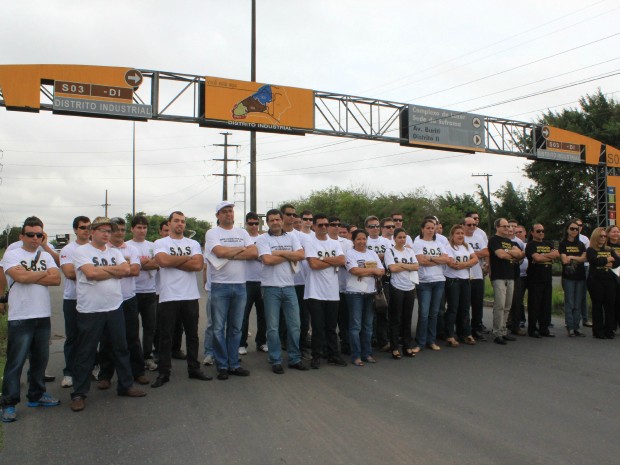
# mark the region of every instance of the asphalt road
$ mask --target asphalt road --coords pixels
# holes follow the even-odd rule
[[[183,361],[174,361],[171,382],[158,390],[147,387],[148,397],[137,399],[117,397],[114,389],[99,392],[94,384],[85,411],[76,414],[69,409],[69,390],[59,387],[63,364],[62,338],[56,337],[52,343],[49,370],[59,377],[47,386],[51,394],[63,400],[62,406],[47,409],[18,406],[19,421],[4,425],[5,449],[0,455],[0,465],[203,464],[356,464],[382,465],[395,464],[596,464],[603,465],[620,463],[620,395],[620,339],[605,341],[588,338],[568,338],[562,330],[562,320],[555,319],[557,338],[536,340],[522,337],[505,347],[488,342],[453,349],[443,346],[441,352],[424,351],[413,359],[392,360],[388,353],[377,354],[378,363],[360,368],[326,366],[307,372],[288,371],[282,376],[271,373],[266,354],[253,351],[243,357],[243,365],[251,370],[251,377],[207,382],[188,380]],[[63,330],[59,290],[54,292],[53,333],[61,337]],[[486,325],[490,326],[491,309],[485,309]]]

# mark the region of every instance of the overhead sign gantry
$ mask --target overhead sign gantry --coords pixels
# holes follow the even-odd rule
[[[8,110],[37,112],[43,110],[61,114],[146,121],[153,120],[192,123],[207,127],[283,133],[300,135],[315,134],[397,143],[402,145],[471,153],[481,152],[580,164],[597,168],[598,225],[616,224],[615,195],[620,186],[620,150],[585,136],[553,127],[450,110],[265,83],[258,83],[198,75],[131,68],[76,65],[0,65],[0,105]]]

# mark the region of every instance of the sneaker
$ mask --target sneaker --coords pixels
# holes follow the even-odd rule
[[[17,416],[15,407],[13,406],[7,406],[3,408],[2,413],[2,421],[7,423],[9,422],[13,422],[17,420]]]
[[[52,375],[51,375],[46,372],[44,375],[44,381],[47,382],[51,382],[55,381],[56,377]]]
[[[578,330],[574,330],[574,335],[578,337],[586,337],[586,334]]]
[[[234,369],[229,369],[228,372],[229,375],[241,376],[245,377],[250,375],[250,371],[241,367],[238,367]]]
[[[568,330],[568,336],[570,337],[574,337],[576,336],[575,331],[575,330],[570,329],[572,330]]]
[[[246,347],[242,346],[240,348],[239,346],[238,353],[240,355],[247,355],[248,352]]]
[[[92,379],[96,381],[97,380],[99,375],[100,369],[99,365],[95,365],[92,370]]]
[[[156,371],[158,367],[153,358],[148,358],[146,359],[145,360],[145,368],[149,371]]]
[[[206,365],[210,366],[214,365],[214,363],[215,361],[213,356],[211,355],[206,355],[203,361],[203,364]]]
[[[257,347],[257,351],[262,352],[268,353],[268,346],[267,344],[263,344]]]
[[[281,364],[276,364],[272,366],[272,369],[273,373],[278,374],[284,374],[284,372],[283,368]]]
[[[588,320],[587,320],[583,322],[583,326],[586,327],[592,327],[592,322]]]
[[[27,402],[27,407],[50,407],[57,406],[61,403],[59,400],[52,397],[46,392],[45,392],[38,401],[31,401]]]
[[[72,387],[73,385],[73,381],[72,376],[64,376],[61,382],[61,387],[65,388]]]

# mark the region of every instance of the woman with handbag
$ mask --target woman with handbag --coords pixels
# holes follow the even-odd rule
[[[412,249],[405,246],[407,238],[405,230],[397,227],[393,236],[395,245],[386,252],[384,258],[385,265],[392,275],[389,286],[389,295],[390,347],[393,359],[400,359],[399,339],[402,334],[403,349],[406,356],[415,357],[412,345],[412,335],[411,330],[413,309],[415,301],[415,284],[418,280],[419,265]]]
[[[354,366],[363,366],[364,362],[377,363],[372,354],[371,339],[372,335],[375,298],[377,282],[385,271],[377,253],[367,248],[367,233],[363,230],[357,230],[352,233],[353,248],[348,250],[345,255],[346,261],[346,268],[349,273],[346,285],[345,291],[349,312],[349,330],[351,350],[351,359]]]
[[[442,267],[450,261],[443,244],[438,243],[435,231],[435,221],[427,219],[422,222],[420,235],[414,240],[413,249],[420,266],[419,273],[419,284],[417,288],[418,302],[418,321],[416,331],[416,337],[417,347],[413,349],[414,354],[426,347],[438,352],[441,348],[435,343],[437,322],[438,315],[445,284],[445,279]]]
[[[566,224],[563,238],[558,248],[562,265],[562,286],[564,293],[565,324],[569,337],[585,337],[585,333],[580,331],[581,311],[581,302],[585,298],[586,286],[586,276],[584,264],[586,260],[586,248],[584,243],[579,240],[579,227],[576,221],[571,220]]]
[[[478,263],[478,258],[474,250],[465,240],[465,233],[463,225],[457,224],[452,227],[449,234],[449,240],[450,246],[447,251],[451,260],[444,269],[447,310],[445,316],[446,341],[451,348],[460,346],[455,337],[455,324],[457,334],[469,345],[475,345],[475,340],[472,335],[470,319],[471,289],[470,269]]]
[[[600,339],[613,339],[615,322],[614,316],[615,298],[615,288],[617,277],[611,269],[620,265],[620,259],[612,249],[606,246],[607,234],[605,228],[599,227],[593,230],[590,240],[590,245],[586,251],[586,256],[590,266],[590,270],[587,280],[587,286],[592,302],[592,329],[594,337]]]

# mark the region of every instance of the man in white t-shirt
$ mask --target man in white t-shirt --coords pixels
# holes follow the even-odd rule
[[[483,318],[484,296],[484,276],[483,269],[481,264],[484,260],[488,260],[489,254],[487,240],[483,236],[475,234],[476,227],[476,223],[474,219],[470,217],[466,217],[463,221],[465,236],[465,242],[471,246],[478,258],[479,262],[470,269],[471,282],[471,320],[472,336],[479,341],[486,341],[485,336],[481,333],[485,330],[482,325]]]
[[[154,258],[154,243],[145,239],[148,231],[148,219],[141,215],[133,217],[131,224],[132,240],[126,242],[138,250],[140,261],[140,272],[135,281],[135,288],[138,310],[142,323],[142,347],[145,365],[149,371],[155,371],[157,366],[153,358],[153,346],[156,327],[157,307],[157,296],[155,290],[155,278],[159,267]]]
[[[22,239],[22,247],[6,252],[1,263],[9,278],[10,284],[8,326],[8,349],[2,384],[2,422],[14,422],[17,418],[15,405],[20,402],[20,380],[25,359],[30,355],[30,366],[28,376],[28,407],[42,406],[46,407],[59,405],[60,401],[50,396],[46,391],[44,378],[49,355],[49,341],[51,330],[50,320],[51,314],[50,296],[48,286],[60,286],[60,274],[52,256],[48,253],[39,250],[43,239],[43,224],[37,217],[30,217],[25,220],[21,233]]]
[[[222,200],[216,207],[216,215],[219,225],[206,232],[205,255],[210,262],[211,290],[211,309],[213,320],[214,344],[215,358],[219,380],[227,380],[229,375],[242,376],[249,376],[249,371],[240,366],[238,353],[246,299],[246,262],[257,258],[256,247],[246,230],[234,226],[234,203]]]
[[[186,218],[182,212],[176,211],[169,215],[169,235],[156,241],[154,245],[155,259],[160,268],[158,321],[159,331],[159,375],[151,387],[158,388],[170,380],[173,334],[178,318],[182,321],[186,337],[186,358],[189,378],[206,381],[213,379],[201,371],[198,359],[198,350],[199,292],[195,273],[203,270],[203,257],[200,245],[197,241],[184,237]]]
[[[137,249],[124,241],[126,230],[126,221],[118,216],[110,219],[113,226],[113,231],[107,247],[119,250],[131,268],[128,276],[121,279],[121,289],[123,301],[122,306],[125,319],[125,330],[128,348],[130,355],[130,363],[135,382],[143,385],[150,384],[145,375],[145,363],[140,338],[140,327],[137,303],[135,281],[140,272],[140,257]],[[98,377],[98,388],[104,390],[112,386],[110,381],[114,373],[112,347],[104,333],[99,352],[100,370]]]
[[[267,233],[259,236],[256,242],[259,257],[263,264],[261,272],[261,285],[265,307],[265,317],[267,329],[267,340],[270,364],[274,373],[283,375],[279,329],[280,323],[280,313],[282,309],[287,330],[288,367],[303,371],[308,369],[301,360],[300,339],[300,314],[294,284],[294,278],[297,263],[304,259],[304,251],[295,233],[291,232],[284,232],[282,228],[282,213],[276,209],[267,211],[266,218],[269,229]]]
[[[78,216],[73,221],[73,229],[77,239],[63,247],[60,253],[60,266],[65,278],[63,297],[63,311],[65,327],[65,336],[64,349],[65,367],[63,371],[63,378],[61,382],[61,387],[69,387],[73,386],[73,368],[78,330],[77,325],[77,306],[76,273],[73,264],[73,255],[76,248],[89,243],[90,231],[90,219],[85,216]]]
[[[118,249],[107,247],[113,227],[109,219],[105,217],[96,217],[91,224],[91,242],[76,248],[73,255],[73,264],[76,271],[78,337],[76,347],[76,354],[73,377],[74,389],[71,395],[71,409],[76,412],[81,411],[85,408],[85,400],[90,388],[91,372],[96,356],[97,347],[105,332],[110,343],[114,357],[114,366],[118,377],[117,391],[118,395],[132,397],[143,397],[147,393],[133,386],[134,378],[131,369],[125,331],[125,320],[122,308],[123,301],[120,280],[130,274],[130,268],[123,255]]]
[[[246,355],[248,346],[247,342],[250,314],[253,307],[255,306],[257,327],[255,341],[257,351],[267,352],[266,328],[263,298],[261,292],[261,280],[262,263],[258,260],[248,260],[246,264],[246,300],[240,345],[239,350],[239,355]],[[248,212],[246,215],[246,230],[255,244],[259,236],[259,216],[254,212]]]
[[[339,267],[345,266],[345,257],[339,242],[328,237],[327,230],[329,222],[327,216],[323,214],[315,214],[313,220],[315,228],[315,238],[305,241],[305,256],[310,266],[306,280],[304,298],[310,311],[312,326],[312,356],[311,367],[319,370],[321,357],[326,346],[327,352],[328,364],[343,367],[348,364],[340,357],[336,328],[338,320],[339,296],[339,284],[338,273]]]
[[[351,355],[351,349],[349,331],[349,311],[347,301],[345,294],[346,284],[349,274],[345,266],[339,268],[338,274],[339,276],[339,297],[338,334],[340,341],[340,349],[342,354]],[[329,238],[338,241],[345,256],[349,249],[353,248],[353,243],[345,237],[341,237],[340,232],[342,224],[340,218],[336,216],[331,216],[327,218],[329,222],[327,230]]]
[[[311,343],[309,335],[310,325],[310,314],[304,299],[305,286],[305,282],[309,269],[308,263],[305,259],[300,262],[300,272],[295,274],[295,286],[300,312],[300,345],[302,349],[302,358],[307,359],[311,359],[311,355],[309,350],[311,347]],[[312,210],[304,210],[301,214],[302,225],[297,235],[303,249],[305,246],[305,241],[315,236],[312,230],[313,218]]]
[[[379,234],[385,221],[388,225],[394,226],[394,222],[390,218],[386,218],[380,222],[377,216],[370,216],[365,219],[365,228],[368,233],[367,244],[367,248],[374,251],[379,257],[383,261],[385,253],[392,245],[389,239]],[[388,331],[389,325],[387,312],[375,312],[374,333],[376,341],[376,345],[383,351],[389,350],[390,346],[388,336]],[[384,276],[383,281],[389,279]],[[392,229],[392,235],[394,230]]]
[[[394,222],[395,228],[403,228],[404,230],[404,218],[403,214],[397,211],[391,214],[391,217]],[[405,246],[411,248],[413,248],[413,241],[410,235],[408,233],[406,236],[406,241]]]

